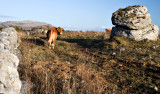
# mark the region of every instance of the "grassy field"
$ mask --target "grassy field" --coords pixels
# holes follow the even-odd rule
[[[112,39],[108,39],[110,35],[103,32],[84,32],[68,31],[64,31],[62,35],[58,37],[55,46],[55,50],[48,49],[47,39],[45,35],[41,34],[35,34],[30,36],[26,36],[25,32],[19,32],[19,36],[21,37],[21,41],[19,49],[22,53],[22,55],[19,67],[19,71],[21,80],[27,81],[30,85],[28,89],[28,94],[109,94],[144,93],[160,93],[160,40],[155,42],[146,40],[138,42],[132,41],[128,39],[120,37],[116,37]]]

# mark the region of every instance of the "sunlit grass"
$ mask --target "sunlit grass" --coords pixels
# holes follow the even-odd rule
[[[20,63],[19,70],[20,75],[21,79],[26,81],[32,85],[28,90],[28,94],[58,94],[62,93],[67,94],[85,94],[120,93],[155,93],[155,90],[149,87],[154,86],[160,88],[159,72],[160,70],[160,61],[159,57],[160,53],[160,47],[156,45],[160,45],[159,39],[157,42],[149,41],[139,41],[141,42],[132,41],[128,39],[120,37],[116,37],[109,41],[109,35],[102,32],[82,32],[64,31],[63,35],[59,36],[56,42],[54,50],[49,49],[48,46],[46,36],[41,34],[37,34],[29,36],[21,36],[21,43],[18,49],[22,52],[23,58]],[[122,51],[120,49],[122,46],[126,49]],[[112,55],[114,51],[117,54]],[[154,49],[153,46],[158,47]]]

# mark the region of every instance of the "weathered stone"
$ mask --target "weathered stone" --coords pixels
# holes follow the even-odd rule
[[[15,29],[12,27],[9,28],[6,28],[2,29],[2,32],[4,32],[8,33],[7,36],[8,34],[7,38],[11,43],[15,49],[17,48],[16,44],[17,46],[17,40],[18,36],[17,38],[17,33]]]
[[[0,72],[1,76],[0,78],[0,82],[2,82],[5,87],[4,90],[5,88],[5,92],[9,92],[7,91],[7,87],[12,87],[12,89],[18,92],[20,92],[21,86],[21,81],[19,79],[19,75],[17,69],[17,67],[19,63],[19,59],[16,57],[18,56],[16,56],[8,51],[9,50],[1,50],[0,53]]]
[[[0,43],[3,43],[4,44],[4,48],[9,50],[10,48],[11,50],[10,41],[9,40],[2,37],[0,39]]]
[[[6,28],[2,29],[2,31],[0,33],[0,93],[3,94],[19,94],[20,92],[21,86],[21,82],[19,78],[19,74],[17,70],[18,64],[19,64],[19,60],[17,56],[15,54],[17,46],[18,48],[17,37],[17,33],[15,29],[11,27],[10,28]]]
[[[147,13],[148,9],[144,6],[141,6],[138,5],[134,6],[130,6],[124,9],[120,9],[117,11],[113,13],[112,17],[112,21],[113,25],[116,25],[112,28],[111,37],[116,36],[120,36],[129,38],[133,40],[140,41],[145,39],[152,40],[157,40],[158,38],[158,33],[159,29],[158,26],[151,24],[151,18],[149,13]]]
[[[27,94],[27,92],[29,85],[26,81],[22,81],[21,93],[23,94]]]
[[[10,53],[14,53],[15,52],[15,48],[16,50],[19,44],[17,42],[18,39],[16,30],[12,27],[8,27],[10,28],[6,28],[2,29],[1,33],[0,34],[0,48],[3,48],[8,50],[12,52]],[[4,43],[4,48],[3,46]]]
[[[4,49],[4,44],[0,42],[0,50]]]
[[[114,52],[113,51],[112,56],[115,56],[117,54]]]
[[[133,40],[140,41],[145,39],[152,40],[157,40],[158,38],[158,32],[159,30],[157,26],[152,24],[153,25],[151,25],[146,28],[138,30],[133,30],[127,29],[123,27],[117,26],[112,28],[111,36],[120,36],[129,38]]]
[[[37,29],[37,32],[42,34],[45,30],[43,29]]]
[[[124,47],[123,47],[122,47],[119,49],[121,52],[126,50],[125,49]]]
[[[145,7],[143,6],[131,6],[129,7],[128,7],[124,9],[120,9],[117,11],[113,13],[112,17],[112,21],[113,25],[117,25],[129,28],[130,29],[141,29],[146,27],[150,25],[151,23],[151,21],[150,14],[146,12],[149,10]]]
[[[47,34],[48,30],[46,30],[42,33]]]

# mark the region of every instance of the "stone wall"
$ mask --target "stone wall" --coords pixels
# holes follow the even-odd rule
[[[19,74],[17,70],[17,68],[19,64],[19,60],[17,56],[16,55],[16,50],[19,44],[17,42],[17,33],[15,29],[11,27],[7,28],[5,28],[1,30],[0,31],[0,93],[9,94],[19,94],[21,89],[21,85],[22,85],[20,80],[19,78]]]

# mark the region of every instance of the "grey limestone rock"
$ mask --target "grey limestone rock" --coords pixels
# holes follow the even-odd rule
[[[5,28],[0,31],[0,93],[3,94],[20,94],[21,86],[22,85],[20,80],[19,78],[19,74],[17,70],[17,68],[19,64],[19,60],[17,56],[15,54],[16,50],[18,46],[17,39],[17,33],[15,29],[11,27],[7,28]]]
[[[134,5],[136,6],[130,6],[126,8],[117,10],[117,11],[113,13],[112,17],[112,21],[113,25],[116,25],[112,28],[111,37],[114,36],[120,36],[129,38],[136,41],[140,41],[145,39],[152,40],[157,40],[158,38],[158,33],[159,29],[157,25],[151,24],[151,18],[149,13],[147,13],[148,9],[144,6]]]
[[[0,48],[3,48],[8,50],[12,52],[14,52],[15,48],[16,50],[19,44],[17,42],[18,39],[16,30],[12,27],[8,27],[10,28],[3,28],[0,34]]]
[[[155,25],[151,24],[151,25],[143,29],[137,30],[126,29],[126,28],[118,26],[112,28],[112,30],[111,35],[114,36],[120,36],[129,38],[136,41],[140,41],[145,39],[152,40],[157,40],[158,38],[158,34],[159,28]]]
[[[141,29],[146,27],[150,25],[151,23],[151,18],[149,13],[147,13],[148,9],[147,8],[143,6],[138,6],[138,5],[136,6],[130,6],[124,9],[120,9],[117,11],[113,13],[112,17],[112,21],[113,25],[117,25],[129,28],[130,29]]]

